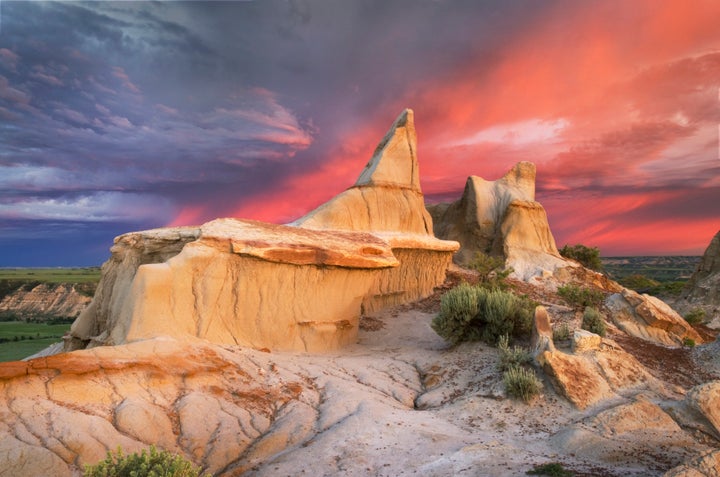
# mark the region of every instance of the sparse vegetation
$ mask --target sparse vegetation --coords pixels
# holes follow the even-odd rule
[[[567,323],[563,323],[562,325],[553,330],[553,341],[565,341],[570,339],[570,329]]]
[[[506,334],[500,337],[498,344],[498,348],[500,352],[500,361],[498,366],[501,371],[507,371],[513,367],[517,367],[531,362],[533,358],[532,354],[526,348],[516,345],[509,347],[509,338]]]
[[[559,251],[563,257],[569,258],[577,261],[587,268],[600,272],[604,269],[600,258],[600,250],[596,247],[588,247],[584,245],[578,244],[572,246],[565,244]]]
[[[604,337],[606,333],[606,324],[603,316],[595,307],[587,307],[583,314],[582,328],[596,334]]]
[[[698,324],[703,322],[705,318],[706,314],[705,310],[701,308],[697,307],[691,310],[685,314],[684,319],[690,324]]]
[[[119,446],[116,453],[108,452],[106,459],[94,465],[85,465],[84,477],[199,477],[200,469],[179,455],[164,451],[159,451],[152,445],[149,450],[143,450],[140,454],[136,453],[125,455]]]
[[[587,306],[599,307],[604,299],[604,295],[602,291],[595,289],[584,287],[580,287],[574,284],[569,284],[558,287],[557,293],[562,298],[571,306],[578,308],[589,307]]]
[[[638,273],[617,279],[619,283],[624,286],[640,293],[646,293],[655,296],[678,296],[681,292],[686,282],[678,281],[660,282]]]
[[[571,477],[575,474],[572,471],[565,469],[561,463],[548,463],[544,464],[538,465],[531,470],[526,472],[527,475],[537,475],[553,477]]]
[[[696,344],[694,339],[688,337],[684,337],[686,338],[683,338],[683,346],[688,347],[695,347]]]
[[[502,335],[524,335],[530,332],[535,304],[526,297],[520,297],[506,291],[495,289],[487,289],[480,286],[473,286],[463,283],[446,293],[441,299],[440,312],[433,320],[432,327],[440,336],[454,344],[466,341],[475,341],[480,340],[495,346]]]
[[[503,375],[503,381],[506,393],[510,396],[528,402],[535,396],[541,392],[542,384],[535,374],[534,370],[519,366],[511,366]]]
[[[506,285],[504,281],[513,270],[510,268],[505,269],[505,260],[501,257],[493,256],[477,251],[473,258],[468,265],[469,268],[478,272],[480,285],[486,288],[493,289],[506,289]]]

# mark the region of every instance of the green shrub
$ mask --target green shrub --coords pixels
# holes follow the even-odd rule
[[[684,317],[686,321],[690,324],[698,324],[703,322],[705,318],[706,313],[704,309],[697,307],[688,312]]]
[[[513,367],[515,367],[532,362],[533,356],[526,348],[516,345],[512,347],[509,346],[509,337],[506,335],[502,335],[498,341],[498,348],[500,352],[500,361],[498,367],[501,371],[506,371]]]
[[[562,298],[571,306],[577,308],[581,308],[589,306],[598,307],[601,305],[604,299],[604,295],[602,291],[596,289],[581,287],[571,283],[563,286],[558,287],[557,293]]]
[[[526,297],[519,297],[509,292],[497,289],[487,289],[480,286],[472,286],[464,283],[446,293],[441,299],[440,312],[432,321],[432,327],[438,334],[451,343],[455,344],[465,341],[471,341],[482,340],[492,345],[496,345],[501,336],[506,335],[520,336],[530,333],[535,304]]]
[[[596,334],[604,337],[606,333],[606,326],[603,315],[594,307],[587,307],[583,314],[582,328],[586,330]]]
[[[694,339],[688,337],[684,337],[686,338],[683,338],[683,346],[690,347],[695,347],[696,344]]]
[[[526,472],[527,475],[537,475],[553,477],[571,477],[575,474],[573,472],[566,469],[564,467],[561,463],[548,463],[544,464],[535,466],[532,470]]]
[[[554,330],[553,331],[553,341],[565,341],[570,339],[570,329],[566,322],[564,323]]]
[[[159,452],[153,445],[148,451],[144,450],[139,454],[135,453],[128,455],[124,455],[121,448],[117,449],[116,453],[108,452],[106,459],[94,465],[85,465],[84,477],[199,477],[200,469],[180,456],[166,451]]]
[[[602,271],[603,269],[602,263],[600,257],[600,250],[596,247],[589,247],[579,244],[571,246],[566,244],[563,248],[559,250],[560,254],[564,257],[572,259],[577,261],[587,268],[597,271]]]
[[[540,393],[542,388],[542,384],[535,374],[533,370],[518,366],[512,366],[503,375],[503,381],[507,395],[516,398],[521,399],[525,402],[529,402],[533,397]]]
[[[493,256],[480,252],[476,252],[473,258],[468,265],[469,268],[478,272],[480,284],[486,288],[494,288],[505,289],[507,285],[503,282],[513,270],[512,268],[505,269],[505,261],[503,257]]]

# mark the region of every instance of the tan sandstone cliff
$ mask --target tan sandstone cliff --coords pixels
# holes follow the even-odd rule
[[[477,176],[469,176],[462,197],[453,203],[428,206],[433,218],[436,235],[441,238],[460,241],[462,247],[454,259],[459,264],[468,264],[477,252],[504,257],[507,265],[513,268],[515,275],[525,280],[572,265],[560,256],[548,223],[547,215],[542,205],[535,201],[535,186],[536,166],[529,162],[519,162],[503,177],[495,181],[489,181]]]
[[[234,219],[219,219],[197,227],[171,228],[131,233],[117,238],[109,261],[103,266],[101,282],[91,306],[74,322],[65,350],[101,345],[115,345],[158,336],[193,336],[216,342],[277,350],[328,351],[356,342],[360,314],[427,296],[444,280],[448,265],[459,244],[434,238],[419,183],[413,112],[407,109],[397,118],[353,187],[289,226]]]
[[[42,283],[31,287],[23,287],[5,296],[0,303],[0,315],[12,315],[24,319],[69,318],[76,318],[91,301],[91,298],[79,292],[74,285],[65,283],[57,284]]]

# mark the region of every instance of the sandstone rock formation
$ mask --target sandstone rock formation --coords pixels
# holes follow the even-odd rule
[[[432,293],[433,288],[442,283],[453,252],[460,248],[457,242],[437,239],[433,234],[433,222],[425,207],[423,195],[420,186],[416,136],[413,111],[407,108],[395,121],[389,131],[378,145],[372,157],[353,186],[291,224],[309,229],[365,231],[378,235],[387,241],[400,262],[400,267],[385,270],[369,295],[363,302],[363,310],[368,314],[385,307],[416,300]]]
[[[706,249],[699,265],[687,284],[681,296],[676,305],[681,311],[688,312],[695,308],[699,308],[705,311],[705,321],[715,328],[720,328],[720,231],[717,232]]]
[[[690,460],[678,466],[663,474],[663,477],[717,477],[720,467],[720,450],[708,450],[700,456]]]
[[[629,403],[612,407],[597,414],[556,434],[552,439],[553,444],[567,452],[582,454],[585,458],[601,462],[611,462],[619,467],[624,466],[629,467],[640,464],[646,469],[639,474],[627,473],[631,475],[650,475],[647,470],[660,462],[665,466],[679,465],[693,456],[694,447],[700,447],[660,406],[646,398],[640,396]]]
[[[54,284],[42,283],[31,287],[23,287],[10,294],[6,295],[0,302],[0,316],[16,316],[22,319],[73,318],[77,317],[90,302],[91,298],[82,294],[71,284]]]
[[[695,387],[687,395],[686,400],[689,406],[703,415],[714,429],[715,435],[720,440],[720,381],[712,381]]]
[[[433,217],[435,234],[441,238],[460,242],[461,248],[454,258],[458,264],[468,264],[477,252],[504,257],[507,265],[513,268],[515,275],[525,280],[572,264],[560,256],[550,229],[544,208],[535,199],[535,165],[528,162],[519,162],[502,178],[492,182],[473,175],[468,178],[463,195],[458,201],[450,204],[440,204],[427,207]]]
[[[613,294],[606,299],[605,304],[611,312],[611,316],[616,325],[628,334],[649,341],[669,346],[682,346],[688,338],[696,344],[704,343],[702,337],[676,312],[667,304],[655,297],[645,294],[641,295],[631,290],[623,289],[622,292]]]
[[[115,345],[158,336],[194,336],[217,342],[277,350],[320,351],[334,350],[356,341],[360,312],[374,312],[386,306],[408,302],[429,295],[445,278],[445,272],[459,243],[435,239],[420,189],[412,110],[403,111],[378,147],[355,186],[287,227],[233,219],[219,219],[198,227],[170,228],[127,234],[116,239],[111,258],[104,266],[102,279],[92,304],[73,325],[66,350],[98,345]]]
[[[536,357],[538,363],[552,380],[558,391],[579,409],[584,409],[603,400],[615,397],[629,388],[648,387],[658,389],[658,383],[636,359],[611,340],[602,338],[584,330],[579,330],[574,333],[572,347],[574,353],[567,353],[560,350],[552,349],[545,351]]]
[[[387,243],[369,234],[311,230],[233,219],[219,219],[201,226],[195,240],[184,245],[181,252],[161,262],[140,265],[132,277],[127,266],[120,268],[128,277],[116,277],[110,290],[105,290],[105,282],[92,307],[71,326],[73,339],[94,344],[119,344],[159,336],[195,336],[219,343],[230,343],[261,348],[319,351],[336,349],[356,340],[361,301],[378,279],[377,270],[399,265]],[[168,238],[168,230],[135,233],[118,238],[109,266],[129,260],[134,263],[142,261],[135,247],[125,247],[126,242],[153,243],[154,237]]]

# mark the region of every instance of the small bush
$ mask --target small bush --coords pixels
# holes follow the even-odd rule
[[[506,393],[510,396],[528,402],[542,390],[542,384],[535,374],[533,370],[518,366],[512,366],[503,375],[503,381]]]
[[[683,346],[690,347],[695,347],[696,344],[694,339],[688,337],[684,337],[686,338],[683,338]]]
[[[565,341],[570,339],[570,329],[567,323],[563,323],[563,324],[554,330],[553,331],[553,341]]]
[[[598,307],[601,305],[604,299],[604,295],[602,291],[595,289],[583,287],[580,287],[574,284],[568,284],[563,286],[558,287],[557,293],[562,298],[570,305],[577,308],[581,308],[589,306]]]
[[[600,250],[596,247],[589,247],[579,244],[571,246],[566,244],[563,248],[559,250],[560,254],[564,257],[572,259],[577,261],[587,268],[601,272],[603,269],[602,263],[600,257]]]
[[[606,333],[606,326],[603,315],[594,307],[587,307],[585,310],[583,315],[582,328],[586,330],[596,334],[604,337]]]
[[[697,307],[699,308],[694,308],[685,315],[684,318],[689,324],[698,324],[703,322],[705,318],[706,313],[704,309]]]
[[[507,285],[503,282],[513,270],[512,268],[505,269],[505,261],[503,257],[493,256],[477,251],[473,258],[468,264],[468,268],[479,272],[479,280],[481,285],[486,288],[495,289],[506,289]]]
[[[526,472],[527,475],[537,475],[553,477],[571,477],[575,474],[573,472],[566,469],[564,467],[561,463],[546,463],[548,464],[537,465],[531,470]]]
[[[117,449],[116,453],[108,452],[106,459],[94,465],[85,465],[84,477],[199,477],[200,469],[182,457],[167,451],[159,451],[152,445],[148,451],[144,450],[139,454],[135,453],[128,455],[124,455],[121,448]]]
[[[465,341],[472,341],[481,340],[495,346],[502,335],[521,336],[530,333],[535,304],[526,297],[519,297],[509,292],[496,289],[487,289],[480,286],[473,286],[466,284],[462,284],[448,292],[441,298],[440,313],[432,320],[432,327],[438,334],[451,343],[455,344]]]
[[[509,345],[509,338],[506,334],[500,337],[498,344],[498,348],[500,351],[500,361],[498,367],[501,371],[506,371],[513,367],[517,367],[524,364],[531,363],[533,356],[526,348],[516,345],[511,348]]]

